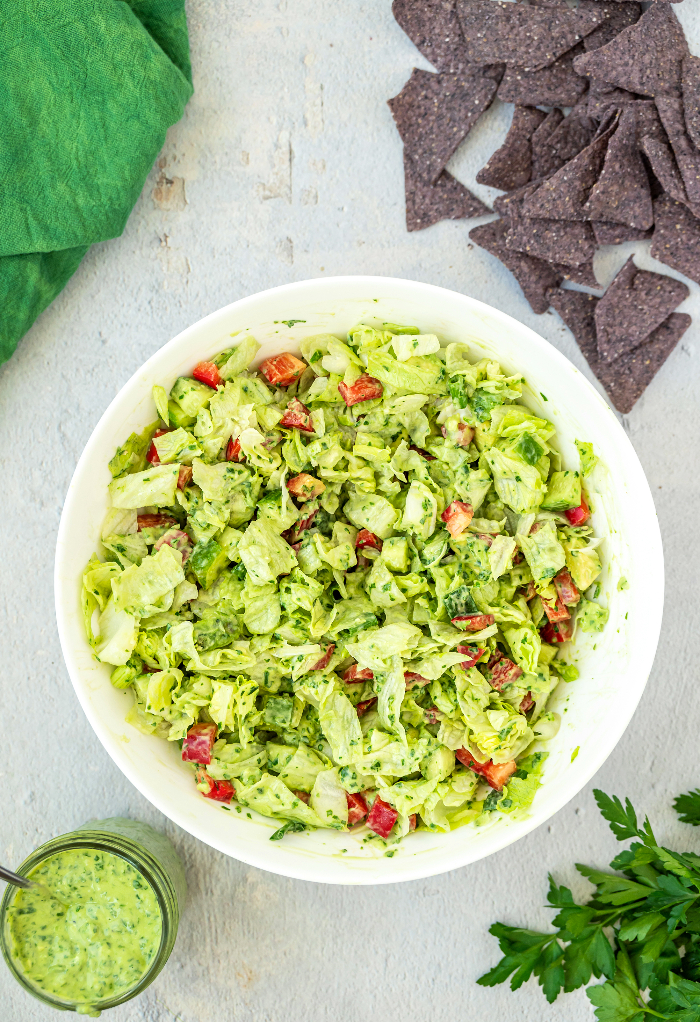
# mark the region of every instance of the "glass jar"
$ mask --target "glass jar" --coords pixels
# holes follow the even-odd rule
[[[112,997],[87,1004],[60,999],[37,986],[24,972],[16,957],[9,925],[8,911],[20,889],[8,884],[0,905],[0,946],[7,965],[17,981],[33,996],[56,1009],[72,1011],[98,1018],[101,1011],[132,999],[146,989],[159,973],[167,961],[175,943],[180,915],[184,907],[187,889],[183,865],[174,847],[167,837],[140,821],[117,817],[99,821],[91,820],[74,831],[50,840],[32,852],[15,871],[25,877],[44,861],[60,852],[77,849],[86,850],[92,849],[117,855],[128,863],[141,874],[153,890],[159,905],[162,921],[160,945],[149,968],[134,986]]]

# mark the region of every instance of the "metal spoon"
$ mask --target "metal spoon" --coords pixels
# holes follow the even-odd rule
[[[66,907],[68,904],[63,898],[50,890],[46,885],[15,873],[0,865],[0,879],[4,880],[8,883],[23,889],[32,889],[46,897],[50,897]]]

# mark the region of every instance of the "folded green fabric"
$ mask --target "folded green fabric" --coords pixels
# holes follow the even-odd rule
[[[184,0],[14,0],[4,6],[0,25],[0,51],[4,55],[0,77],[0,295],[0,363],[8,359],[37,316],[63,288],[91,244],[120,235],[165,138],[167,128],[179,119],[193,90]]]

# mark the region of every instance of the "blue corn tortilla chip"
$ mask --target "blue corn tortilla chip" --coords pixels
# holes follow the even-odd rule
[[[700,216],[700,205],[691,203],[688,196],[682,177],[670,145],[650,136],[642,138],[642,150],[648,159],[654,175],[660,183],[664,191],[673,198],[687,205],[696,216]]]
[[[547,295],[548,290],[558,285],[563,277],[544,261],[506,249],[507,221],[500,219],[473,228],[470,232],[470,237],[474,243],[483,248],[502,262],[511,273],[515,276],[534,312],[543,314],[549,306]]]
[[[456,12],[456,0],[393,0],[392,9],[396,21],[418,49],[439,72],[450,73],[474,73],[478,69],[468,61],[462,32]],[[483,68],[486,77],[501,77],[504,68]]]
[[[617,88],[597,79],[591,79],[589,90],[587,94],[587,110],[588,116],[598,121],[603,121],[611,109],[618,110],[629,104],[639,103],[639,97],[622,89]]]
[[[683,61],[682,74],[682,91],[687,131],[695,146],[700,149],[700,57],[690,56]]]
[[[500,101],[533,106],[550,106],[573,107],[587,88],[586,80],[579,76],[573,69],[574,58],[583,52],[583,44],[579,43],[545,68],[534,71],[526,71],[519,67],[507,66],[497,94]]]
[[[435,74],[415,69],[400,94],[387,102],[404,145],[406,157],[412,163],[412,173],[429,184],[435,183],[458,146],[493,99],[497,86],[496,82],[480,74]]]
[[[602,171],[583,207],[590,220],[621,223],[642,230],[648,230],[653,224],[653,209],[649,179],[637,145],[636,115],[633,107],[625,107],[622,112],[617,128],[609,140]]]
[[[569,266],[576,266],[592,261],[596,248],[595,238],[590,224],[583,222],[529,218],[523,215],[521,207],[523,203],[513,202],[508,206],[509,220],[509,229],[506,238],[506,246],[511,250],[525,253],[552,263],[560,263]]]
[[[558,155],[553,147],[549,145],[549,139],[554,131],[564,119],[564,115],[561,110],[555,108],[548,113],[545,119],[533,135],[531,140],[532,158],[532,179],[548,177],[562,166],[563,162]]]
[[[492,156],[487,163],[476,175],[476,182],[506,191],[520,187],[530,181],[532,166],[531,137],[540,124],[547,118],[545,113],[532,107],[516,106],[513,112],[513,117],[510,128],[502,145]]]
[[[547,143],[555,152],[562,166],[583,151],[593,141],[599,125],[588,115],[587,97],[585,93],[570,112],[550,134]]]
[[[574,68],[580,75],[601,80],[631,92],[654,97],[658,95],[680,95],[682,62],[690,53],[681,27],[671,7],[664,2],[649,7],[637,23],[625,29],[605,46],[575,58]]]
[[[600,284],[595,275],[593,265],[592,259],[577,266],[568,266],[564,264],[552,263],[552,268],[565,279],[581,285],[596,289],[600,289]]]
[[[645,240],[652,236],[652,230],[641,230],[618,223],[592,221],[591,225],[598,245],[616,245],[631,241]]]
[[[642,12],[640,2],[619,2],[614,4],[610,4],[608,16],[604,22],[585,37],[583,43],[586,51],[589,52],[600,48],[606,45],[622,31],[638,21]]]
[[[427,184],[413,172],[412,162],[404,158],[405,181],[406,225],[409,232],[424,229],[444,219],[458,219],[471,218],[490,214],[492,211],[486,206],[463,185],[446,171],[442,172],[434,185]]]
[[[573,220],[585,220],[589,219],[584,209],[588,197],[602,170],[608,141],[616,126],[615,120],[594,141],[552,176],[531,195],[526,198],[522,209],[526,216],[548,219]]]
[[[477,65],[499,62],[517,66],[529,71],[535,71],[551,64],[604,21],[607,13],[605,6],[591,3],[581,5],[582,9],[572,10],[565,6],[548,7],[542,8],[492,0],[457,0],[457,12],[462,28],[469,60]]]
[[[665,193],[654,201],[655,224],[651,247],[651,255],[655,258],[700,284],[700,222],[684,204],[678,202]]]
[[[598,352],[602,363],[608,363],[627,354],[648,338],[689,294],[689,288],[681,282],[664,275],[638,269],[631,256],[612,282],[595,310]]]
[[[655,101],[662,123],[670,141],[689,201],[693,204],[700,204],[700,153],[693,144],[687,132],[682,99],[678,97],[666,96],[658,96]]]
[[[596,308],[600,300],[585,293],[571,290],[553,289],[548,296],[550,302],[572,333],[591,370],[605,389],[616,408],[624,414],[629,413],[667,359],[691,323],[691,317],[685,314],[673,313],[653,332],[647,340],[632,352],[619,358],[611,364],[602,363],[598,357],[595,318]]]

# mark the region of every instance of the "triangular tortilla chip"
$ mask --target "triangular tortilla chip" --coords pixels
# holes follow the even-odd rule
[[[680,95],[682,62],[689,52],[683,31],[671,7],[666,3],[658,3],[649,8],[637,23],[624,30],[605,46],[576,58],[574,65],[576,72],[587,77],[600,79],[631,92],[649,96],[664,95]]]
[[[474,228],[470,232],[471,240],[499,259],[516,278],[534,312],[542,314],[548,309],[547,291],[551,288],[556,287],[563,277],[544,261],[507,249],[505,242],[507,230],[507,221],[497,220]]]
[[[617,245],[625,242],[632,241],[644,240],[651,237],[651,230],[639,230],[623,224],[592,221],[592,226],[598,245]]]
[[[494,97],[497,86],[496,82],[481,75],[449,74],[435,74],[414,68],[410,79],[399,94],[388,102],[414,173],[428,183],[435,183],[449,159]]]
[[[641,16],[641,5],[637,2],[617,2],[609,5],[609,12],[605,21],[584,38],[585,51],[589,52],[600,48],[608,43],[626,28],[636,23]]]
[[[456,0],[393,0],[392,9],[396,21],[418,49],[439,72],[454,73],[470,70],[461,28],[455,11]]]
[[[687,131],[695,146],[700,149],[700,57],[690,56],[683,61],[682,82],[683,98]]]
[[[700,153],[694,146],[687,132],[682,98],[659,95],[656,99],[656,106],[672,147],[690,203],[700,204]]]
[[[603,169],[583,208],[591,220],[620,223],[642,230],[648,230],[653,224],[653,210],[649,180],[637,146],[636,117],[633,107],[624,107],[617,128],[608,143]]]
[[[600,289],[600,284],[595,275],[593,267],[593,261],[592,259],[577,266],[568,266],[564,264],[552,263],[552,268],[564,278],[578,284],[596,289]]]
[[[562,111],[555,108],[548,113],[545,119],[533,135],[531,140],[532,156],[532,179],[548,177],[562,166],[565,161],[561,161],[554,148],[549,145],[549,139],[554,131],[564,119]]]
[[[609,137],[615,129],[617,121],[613,121],[591,144],[552,176],[534,193],[525,200],[523,211],[527,216],[566,220],[588,220],[584,205],[602,169]]]
[[[492,211],[450,174],[446,171],[442,172],[434,185],[427,184],[413,173],[411,161],[404,159],[405,178],[406,222],[408,232],[424,229],[444,219],[460,219],[489,215]]]
[[[530,181],[532,165],[531,138],[536,129],[547,118],[545,113],[532,107],[516,106],[514,110],[511,125],[503,144],[491,157],[488,162],[476,175],[476,182],[506,191],[520,187]]]
[[[587,87],[586,80],[580,77],[573,69],[573,59],[583,52],[583,44],[579,43],[560,57],[550,65],[537,71],[526,71],[519,67],[507,66],[497,94],[500,101],[535,106],[574,106]]]
[[[670,145],[651,137],[644,137],[642,141],[642,149],[648,159],[653,172],[665,191],[674,199],[687,205],[695,215],[700,216],[700,207],[690,203],[680,172]]]
[[[602,362],[608,363],[630,352],[648,338],[651,334],[690,293],[686,285],[668,276],[638,269],[631,256],[611,284],[596,309],[596,326],[598,342],[598,352]]]
[[[572,332],[592,371],[606,390],[612,402],[621,413],[627,414],[651,382],[691,323],[691,316],[674,313],[652,333],[647,341],[628,354],[607,365],[598,359],[595,322],[595,312],[599,299],[577,291],[557,289],[550,292],[548,296],[551,304]]]
[[[519,203],[513,202],[508,206],[510,227],[506,239],[506,244],[509,249],[525,253],[552,263],[560,263],[569,266],[576,266],[591,261],[596,249],[595,238],[590,224],[583,222],[530,218],[523,216]]]
[[[654,201],[655,225],[650,255],[700,284],[700,222],[688,209],[685,205],[674,200],[668,195],[663,195]]]
[[[638,97],[633,94],[610,85],[597,79],[592,79],[587,96],[587,112],[590,117],[602,122],[612,109],[617,110],[629,104],[639,102]]]
[[[457,12],[461,23],[469,60],[479,65],[500,62],[521,67],[525,70],[534,71],[551,64],[604,21],[607,13],[604,5],[582,4],[582,10],[571,10],[565,6],[539,8],[495,0],[457,0]]]

